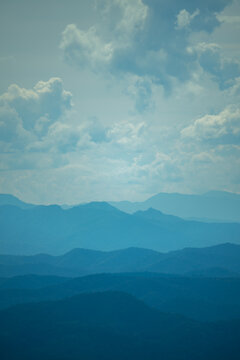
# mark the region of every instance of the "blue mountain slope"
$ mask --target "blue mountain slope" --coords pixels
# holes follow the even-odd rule
[[[152,208],[159,210],[165,213],[181,217],[182,218],[196,219],[210,221],[217,221],[240,222],[240,195],[226,192],[216,191],[211,191],[202,195],[195,195],[172,193],[160,193],[142,202],[130,202],[126,201],[120,202],[109,202],[114,206],[128,213],[133,213],[140,210],[145,210]]]
[[[8,194],[0,194],[0,206],[5,205],[10,205],[19,207],[23,209],[26,209],[34,206],[34,205],[26,203],[22,201],[16,197],[12,195]]]
[[[11,254],[32,254],[41,253],[60,254],[78,247],[95,250],[101,250],[105,251],[121,249],[129,247],[138,247],[147,248],[159,251],[167,251],[180,249],[184,247],[203,247],[227,242],[240,243],[240,224],[210,223],[203,223],[195,221],[186,221],[178,218],[167,216],[152,210],[131,215],[125,213],[106,203],[91,203],[65,210],[56,205],[48,206],[35,206],[34,208],[24,209],[8,205],[0,207],[0,234],[1,238],[0,253]]]
[[[240,245],[226,244],[221,245],[204,248],[188,248],[181,250],[165,253],[161,253],[147,249],[133,248],[107,252],[82,249],[74,249],[64,255],[58,256],[52,256],[43,254],[32,256],[22,256],[0,255],[0,276],[5,277],[28,274],[45,275],[72,276],[76,276],[99,273],[133,273],[140,272],[174,274],[200,277],[204,276],[211,277],[240,277]]]

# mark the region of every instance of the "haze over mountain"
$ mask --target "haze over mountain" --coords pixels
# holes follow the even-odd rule
[[[172,193],[160,193],[151,197],[145,201],[141,202],[132,202],[126,201],[114,202],[110,202],[110,204],[127,213],[133,213],[139,210],[145,210],[152,208],[159,210],[167,214],[170,214],[184,218],[194,219],[198,219],[202,221],[219,221],[240,222],[240,195],[234,193],[218,191],[210,191],[202,195],[196,195]]]
[[[240,246],[231,244],[223,244],[212,247],[202,248],[188,248],[181,250],[165,253],[161,253],[147,249],[131,248],[121,250],[106,252],[82,249],[75,249],[61,256],[52,256],[43,254],[31,256],[0,255],[0,276],[5,277],[30,274],[42,275],[77,276],[89,274],[104,273],[143,272],[149,272],[184,275],[190,276],[227,277],[240,277]]]
[[[201,195],[193,194],[167,193],[160,193],[153,196],[144,201],[140,202],[120,201],[116,202],[110,201],[109,204],[124,212],[131,214],[140,210],[144,211],[150,208],[158,210],[169,215],[173,215],[178,217],[192,220],[196,220],[204,222],[214,222],[219,221],[224,222],[240,222],[240,194],[232,193],[224,191],[210,191]],[[13,205],[24,209],[36,206],[25,202],[12,195],[6,194],[0,194],[0,205]],[[70,209],[70,208],[83,205],[70,205],[66,204],[60,206],[64,209]]]
[[[205,223],[194,221],[187,221],[173,216],[169,217],[151,208],[145,212],[138,212],[134,214],[127,214],[104,202],[94,202],[65,210],[56,205],[46,206],[36,206],[32,208],[24,209],[9,205],[0,206],[0,234],[1,238],[0,253],[4,254],[22,254],[27,255],[40,253],[61,254],[77,247],[99,250],[115,250],[130,247],[141,247],[161,251],[177,250],[186,247],[203,247],[227,242],[240,243],[240,223]]]
[[[0,222],[0,360],[239,360],[240,356],[240,0],[1,0],[0,5]]]

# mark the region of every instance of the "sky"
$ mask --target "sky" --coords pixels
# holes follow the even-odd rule
[[[240,0],[18,0],[0,0],[0,192],[12,194],[28,202],[47,204],[72,204],[96,200],[124,200],[141,201],[158,192],[202,193],[212,190],[221,190],[240,193]]]

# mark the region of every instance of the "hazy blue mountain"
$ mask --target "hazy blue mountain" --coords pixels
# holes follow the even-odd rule
[[[151,272],[195,276],[222,277],[233,277],[240,276],[240,245],[227,244],[204,248],[186,248],[182,250],[174,251],[166,253],[161,253],[147,249],[133,248],[106,252],[100,251],[81,249],[75,249],[61,256],[52,256],[43,254],[31,256],[0,255],[0,276],[5,277],[30,274],[41,275],[48,275],[67,276],[71,277],[89,274],[100,273],[141,272]]]
[[[230,359],[238,359],[240,347],[240,320],[217,323],[200,323],[177,315],[165,314],[151,308],[130,295],[119,292],[108,292],[84,294],[58,301],[19,305],[0,312],[0,355],[2,360],[13,360],[22,358],[27,359],[66,359],[71,360],[81,358],[85,360],[96,359],[159,359],[180,360]]]
[[[5,205],[10,205],[19,207],[23,209],[26,209],[34,206],[34,205],[26,203],[14,196],[9,194],[0,194],[0,206]]]
[[[26,209],[8,205],[0,206],[0,234],[1,238],[0,253],[17,254],[32,254],[41,253],[60,254],[78,247],[95,250],[115,250],[130,247],[139,247],[162,251],[176,250],[185,247],[203,247],[227,242],[240,243],[240,224],[234,223],[203,223],[195,221],[188,221],[172,216],[165,215],[152,209],[134,214],[127,214],[106,203],[95,202],[64,210],[57,205],[45,206],[36,206],[32,208]]]
[[[133,213],[140,210],[145,210],[152,208],[159,210],[165,213],[189,219],[200,219],[200,221],[217,221],[240,222],[240,195],[227,192],[215,191],[211,191],[201,195],[195,195],[172,193],[160,193],[142,202],[132,202],[126,201],[114,202],[110,202],[110,204],[127,213]]]
[[[32,256],[28,256],[0,255],[0,276],[6,277],[26,274],[47,275],[70,276],[76,276],[88,274],[108,272],[134,272],[145,271],[150,266],[156,263],[158,264],[159,260],[163,258],[165,255],[151,250],[136,248],[129,248],[127,249],[119,250],[107,252],[83,249],[75,249],[61,256],[38,255]]]
[[[171,252],[165,255],[165,258],[154,264],[148,267],[148,271],[157,272],[183,274],[205,271],[210,277],[213,269],[218,270],[218,277],[225,271],[230,271],[230,273],[234,273],[235,275],[240,273],[240,246],[232,244],[227,243],[216,246],[204,248],[188,248],[174,252]]]

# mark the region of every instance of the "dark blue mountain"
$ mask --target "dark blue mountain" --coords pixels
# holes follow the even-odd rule
[[[110,291],[121,291],[132,295],[143,301],[149,305],[167,313],[180,314],[199,321],[214,321],[223,320],[240,319],[240,278],[218,278],[188,277],[147,273],[140,273],[104,274],[92,275],[72,279],[37,276],[33,277],[25,276],[8,279],[0,279],[0,309],[8,308],[16,304],[63,299],[75,295],[82,293]]]
[[[181,316],[161,313],[157,309],[151,308],[131,295],[120,292],[107,292],[84,294],[58,301],[43,302],[32,304],[19,305],[0,312],[0,355],[2,360],[13,360],[26,359],[71,360],[82,359],[86,360],[135,359],[143,360],[148,359],[183,360],[228,359],[235,360],[239,359],[240,343],[240,320],[217,323],[200,323]]]

